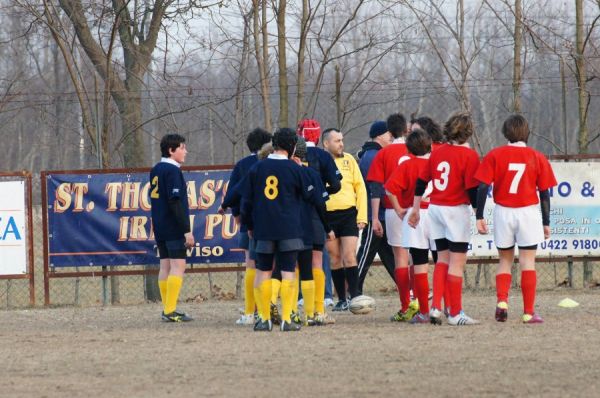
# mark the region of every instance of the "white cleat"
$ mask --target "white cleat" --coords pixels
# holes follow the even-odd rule
[[[254,325],[255,321],[255,319],[254,314],[250,314],[248,315],[242,315],[235,323],[236,325],[245,326]]]
[[[470,317],[463,312],[461,311],[458,315],[454,316],[449,316],[448,319],[448,324],[452,326],[474,325],[479,324],[480,322]]]

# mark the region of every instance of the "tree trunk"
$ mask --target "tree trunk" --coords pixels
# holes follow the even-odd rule
[[[302,0],[302,11],[300,31],[300,37],[298,49],[297,84],[296,114],[296,120],[298,122],[305,117],[304,102],[304,81],[305,79],[304,68],[306,49],[306,39],[308,31],[309,11],[309,7],[308,0]]]
[[[521,78],[522,74],[521,69],[521,58],[522,36],[522,7],[521,0],[515,0],[515,17],[514,40],[514,55],[513,88],[513,110],[516,114],[521,112]]]
[[[583,7],[583,0],[576,0],[576,57],[575,61],[576,67],[576,78],[578,85],[578,109],[579,125],[578,144],[579,154],[587,153],[588,147],[587,111],[589,104],[589,94],[586,90],[586,84],[587,78],[584,54],[584,37],[583,26],[584,22]]]
[[[286,0],[280,0],[278,10],[277,8],[278,52],[279,82],[279,127],[289,127],[289,119],[288,110],[289,106],[288,99],[288,84],[287,71],[286,48],[286,31],[285,24]]]
[[[255,51],[255,55],[259,72],[261,87],[261,97],[263,105],[264,119],[264,125],[267,132],[272,130],[270,101],[270,97],[266,64],[268,63],[268,38],[266,30],[266,0],[262,0],[259,5],[259,0],[253,0],[253,32]],[[259,10],[261,3],[263,8],[262,17],[262,24],[261,24]],[[262,25],[262,49],[261,46],[261,27]]]

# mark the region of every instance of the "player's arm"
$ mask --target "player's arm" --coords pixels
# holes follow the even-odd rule
[[[486,234],[489,232],[488,228],[487,223],[484,217],[484,211],[488,193],[489,189],[489,185],[481,182],[477,189],[476,204],[476,224],[479,234]]]
[[[354,188],[356,196],[357,214],[357,222],[359,229],[363,229],[366,225],[368,221],[367,212],[368,202],[368,197],[365,183],[357,163],[352,157],[352,161],[354,164],[353,170]]]
[[[544,190],[539,192],[542,217],[542,222],[544,231],[544,235],[545,239],[550,239],[550,195],[548,190]]]
[[[255,174],[253,169],[251,169],[239,185],[239,189],[241,197],[241,203],[240,210],[241,222],[247,226],[248,231],[252,231],[254,229],[253,226],[252,214],[253,208],[253,201],[254,197],[253,184],[254,176]]]
[[[243,178],[241,182],[240,180],[236,185],[231,185],[232,183],[230,179],[228,190],[220,206],[219,214],[222,214],[228,208],[232,208],[232,214],[237,217],[240,213],[240,205],[242,197],[240,190],[243,182]]]
[[[428,181],[418,178],[415,187],[415,196],[414,196],[412,209],[409,215],[408,223],[411,227],[416,228],[420,221],[420,209],[422,198],[426,190]]]
[[[341,182],[342,176],[334,161],[332,157],[325,153],[326,156],[321,157],[325,161],[321,162],[323,169],[321,172],[325,177],[326,187],[327,193],[330,195],[337,193],[341,188]]]

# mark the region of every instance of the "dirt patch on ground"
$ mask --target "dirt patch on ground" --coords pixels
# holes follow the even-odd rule
[[[160,321],[160,306],[150,305],[97,308],[59,308],[0,312],[0,364],[1,396],[45,397],[82,396],[92,397],[207,396],[270,396],[274,395],[346,397],[419,395],[424,396],[597,396],[600,389],[600,306],[597,294],[563,290],[559,292],[542,292],[538,299],[538,309],[547,322],[541,326],[520,324],[521,296],[514,292],[508,322],[500,325],[493,320],[494,294],[467,294],[464,300],[466,312],[481,320],[481,325],[469,327],[393,324],[387,319],[396,310],[397,298],[391,295],[377,298],[377,311],[365,316],[337,315],[337,325],[304,329],[298,333],[254,333],[251,328],[234,326],[241,302],[208,301],[198,304],[181,304],[181,308],[196,317],[196,321],[186,324],[168,324]],[[557,302],[568,295],[582,304],[574,309],[558,308]]]

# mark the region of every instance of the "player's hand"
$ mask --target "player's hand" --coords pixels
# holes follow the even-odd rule
[[[480,219],[476,220],[476,226],[479,234],[488,234],[489,232],[487,221],[484,219]]]
[[[217,213],[221,215],[223,215],[225,212],[225,208],[224,210],[222,206],[219,206],[218,210],[217,208]]]
[[[371,221],[373,229],[373,233],[377,236],[379,237],[383,237],[384,232],[383,227],[379,219],[376,219]]]
[[[367,223],[361,222],[356,224],[358,225],[357,226],[359,230],[363,230],[365,228],[366,224]]]
[[[237,215],[239,216],[234,216],[235,223],[238,227],[241,223],[241,216]]]
[[[408,209],[402,208],[400,210],[396,210],[396,213],[401,220],[403,220],[403,219],[407,213]]]
[[[253,239],[253,232],[252,230],[248,230],[247,232],[250,239]]]
[[[544,236],[545,239],[549,239],[551,235],[551,231],[549,226],[543,226]]]
[[[185,245],[187,249],[192,248],[195,244],[195,240],[193,235],[192,232],[189,232],[184,235],[185,237]]]
[[[420,221],[420,213],[418,209],[415,209],[413,208],[410,213],[409,216],[408,223],[412,228],[416,228]]]
[[[327,240],[335,240],[336,238],[335,233],[333,230],[331,231],[327,234]]]

